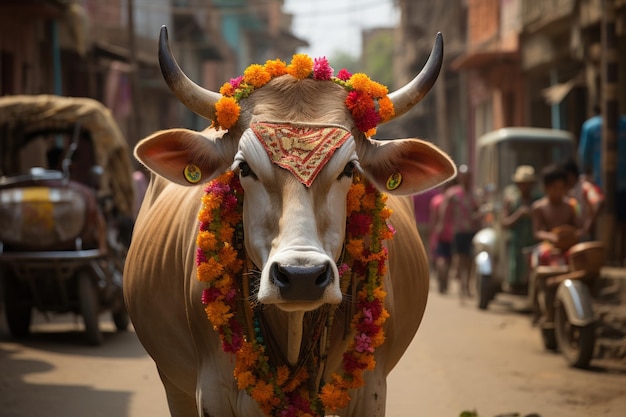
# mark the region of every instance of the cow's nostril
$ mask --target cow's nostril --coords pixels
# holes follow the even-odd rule
[[[311,301],[318,300],[322,295],[327,287],[331,284],[333,279],[332,270],[327,262],[319,265],[299,266],[289,265],[273,264],[270,271],[274,285],[279,288],[282,296],[287,299],[294,301]]]
[[[288,272],[285,271],[285,267],[278,264],[274,264],[271,271],[273,280],[276,286],[280,288],[285,288],[289,287],[290,283],[290,278],[289,280]]]

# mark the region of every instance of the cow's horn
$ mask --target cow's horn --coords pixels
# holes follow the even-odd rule
[[[443,39],[441,33],[437,33],[436,38],[430,56],[422,70],[413,80],[403,87],[393,92],[388,95],[394,106],[395,112],[394,119],[409,111],[412,107],[421,101],[435,83],[441,68],[443,59]]]
[[[167,29],[165,25],[161,27],[159,42],[159,54],[158,52],[160,66],[163,76],[169,88],[185,106],[197,114],[209,120],[213,120],[215,112],[215,103],[221,98],[220,94],[203,88],[191,81],[183,72],[177,63],[173,56],[169,45]]]

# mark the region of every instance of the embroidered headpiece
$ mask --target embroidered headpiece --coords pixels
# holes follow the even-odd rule
[[[230,129],[237,121],[240,113],[239,101],[249,96],[254,90],[263,86],[274,78],[288,74],[300,80],[307,78],[332,81],[346,89],[348,93],[345,103],[351,114],[357,128],[369,137],[376,133],[376,126],[391,119],[395,113],[393,104],[387,95],[388,91],[387,87],[370,79],[366,74],[360,73],[352,74],[345,69],[340,70],[334,77],[334,71],[325,57],[312,59],[307,54],[296,54],[289,65],[279,59],[275,60],[269,60],[263,65],[255,64],[251,65],[245,70],[243,75],[233,79],[223,85],[219,91],[223,97],[215,104],[216,116],[212,126],[218,128]]]
[[[315,178],[337,149],[350,137],[351,133],[343,128],[332,126],[317,126],[296,124],[252,123],[251,128],[265,149],[273,163],[293,173],[306,187],[310,187]]]

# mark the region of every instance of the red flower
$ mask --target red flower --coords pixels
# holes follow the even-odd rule
[[[346,69],[344,68],[340,70],[337,75],[337,78],[343,81],[345,81],[349,80],[352,76],[352,74]]]

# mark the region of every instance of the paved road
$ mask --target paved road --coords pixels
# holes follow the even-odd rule
[[[508,305],[495,304],[486,312],[477,311],[473,303],[461,304],[455,295],[442,296],[432,292],[423,324],[408,352],[389,378],[388,417],[416,416],[455,417],[463,410],[476,410],[483,417],[516,412],[523,416],[534,412],[543,417],[626,417],[626,369],[620,369],[609,364],[596,364],[592,371],[569,370],[560,356],[543,351],[537,330],[529,325],[528,317],[511,311]],[[0,314],[0,417],[29,417],[36,416],[59,417],[169,417],[163,391],[151,359],[144,353],[133,332],[115,334],[112,324],[105,323],[105,341],[101,348],[83,346],[79,325],[67,319],[55,318],[52,323],[37,321],[32,339],[25,343],[16,343],[9,338],[4,321]]]

